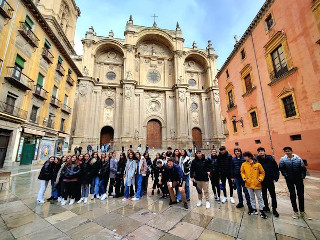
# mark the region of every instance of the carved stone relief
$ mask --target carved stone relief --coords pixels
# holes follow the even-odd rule
[[[184,102],[186,97],[186,91],[184,90],[179,90],[179,100],[182,102]]]
[[[81,82],[79,85],[79,92],[81,96],[84,96],[88,93],[89,89],[89,85],[86,83]]]
[[[219,93],[218,92],[214,92],[214,99],[216,103],[219,103],[220,101]]]
[[[160,102],[156,100],[151,100],[153,101],[149,101],[147,108],[147,110],[151,113],[155,113],[160,111],[161,110],[161,106]]]
[[[125,93],[125,98],[128,100],[130,100],[132,96],[132,87],[130,86],[126,86],[125,88],[125,92],[124,95]]]
[[[104,108],[104,118],[103,118],[105,123],[107,123],[107,124],[112,126],[113,124],[113,109],[111,108],[106,108],[108,107]]]
[[[146,42],[144,42],[138,46],[137,52],[141,53],[140,54],[140,56],[150,56],[165,57],[169,57],[171,54],[169,50],[165,45],[158,43]]]

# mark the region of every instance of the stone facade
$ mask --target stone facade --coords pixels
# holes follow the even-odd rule
[[[182,32],[178,24],[175,30],[167,30],[161,29],[156,26],[146,27],[134,25],[131,16],[126,25],[125,39],[115,39],[111,30],[108,37],[97,36],[92,26],[87,32],[83,41],[84,55],[74,59],[82,71],[84,77],[79,78],[73,123],[73,147],[81,145],[85,148],[88,144],[95,145],[109,142],[113,144],[114,149],[119,149],[123,146],[127,147],[147,144],[152,148],[166,148],[168,145],[189,148],[194,141],[200,147],[210,146],[214,145],[218,146],[224,142],[220,112],[220,106],[219,93],[216,78],[216,55],[210,41],[206,50],[198,49],[195,42],[192,48],[187,48],[182,45],[184,41]]]

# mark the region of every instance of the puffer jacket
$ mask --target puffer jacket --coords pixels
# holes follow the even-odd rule
[[[190,174],[191,176],[191,178],[193,178],[197,181],[209,181],[208,174],[209,171],[210,173],[210,167],[209,162],[205,157],[203,154],[201,159],[198,159],[197,157],[192,161]]]
[[[124,159],[119,159],[118,165],[117,166],[117,170],[116,177],[120,177],[121,178],[123,177],[126,165],[126,160]]]
[[[182,187],[183,181],[183,174],[182,170],[179,165],[178,165],[174,163],[172,168],[169,168],[166,164],[164,168],[164,172],[163,174],[165,175],[166,181],[171,182],[177,181],[179,182],[179,186]]]
[[[92,181],[92,166],[89,162],[91,161],[89,160],[88,162],[84,161],[82,163],[80,166],[81,170],[81,173],[80,180],[82,184],[90,184]]]
[[[61,174],[62,178],[64,181],[67,180],[72,180],[70,179],[74,180],[79,178],[81,169],[80,170],[80,166],[73,164],[72,165],[67,167],[68,166],[64,166],[64,168],[62,170]]]
[[[223,154],[219,153],[218,158],[218,164],[220,173],[222,176],[231,177],[232,175],[232,157],[226,150],[225,154]]]
[[[241,174],[240,172],[241,166],[245,161],[245,160],[242,156],[241,158],[233,157],[232,160],[232,178],[241,178]]]
[[[261,156],[257,156],[257,161],[261,164],[265,171],[265,177],[263,182],[269,182],[278,181],[279,179],[279,170],[278,165],[274,159],[271,155],[265,155],[265,156],[263,159]]]
[[[190,156],[182,157],[181,155],[179,162],[179,166],[180,166],[182,170],[184,175],[186,176],[190,174],[191,166],[192,162],[189,157]]]
[[[42,168],[41,169],[40,173],[38,177],[39,180],[44,180],[48,181],[52,179],[53,175],[54,167],[55,165],[53,161],[51,164],[49,160],[47,160],[44,164]]]
[[[110,163],[111,162],[107,161],[103,163],[102,162],[101,167],[98,173],[98,176],[100,180],[105,180],[109,179],[110,171]]]
[[[291,159],[286,155],[280,159],[280,165],[279,167],[282,174],[286,179],[297,179],[302,178],[303,180],[306,176],[306,168],[303,162],[303,161],[298,155],[294,154],[293,153],[293,157]]]
[[[265,176],[265,172],[261,164],[257,162],[253,161],[252,163],[246,162],[244,162],[241,166],[241,174],[242,178],[245,182],[245,184],[246,188],[253,189],[260,189],[262,188],[261,183],[263,180]]]
[[[211,178],[212,177],[219,177],[220,173],[219,173],[218,156],[216,155],[210,155],[208,158],[210,169]]]
[[[91,166],[91,177],[93,178],[98,176],[98,173],[101,166],[101,163],[100,159],[92,158],[91,158],[89,162],[89,163]]]

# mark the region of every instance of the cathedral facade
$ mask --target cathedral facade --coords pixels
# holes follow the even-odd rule
[[[215,77],[217,72],[216,65],[216,56],[210,40],[206,49],[198,49],[195,42],[191,48],[184,47],[184,38],[178,23],[175,30],[167,30],[158,28],[155,22],[152,27],[134,25],[131,15],[124,33],[125,39],[114,38],[114,34],[111,30],[108,36],[97,36],[92,26],[82,39],[84,54],[74,59],[84,76],[78,79],[73,115],[72,132],[72,147],[79,146],[85,147],[89,145],[95,146],[110,143],[113,149],[119,150],[123,146],[127,148],[131,145],[135,148],[140,144],[156,149],[161,149],[169,146],[183,148],[190,148],[194,144],[199,148],[207,148],[224,144],[224,139],[220,109],[220,102],[218,86]]]

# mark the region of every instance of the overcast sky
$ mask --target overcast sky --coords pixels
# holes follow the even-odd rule
[[[185,47],[191,47],[193,42],[196,41],[198,48],[206,48],[208,40],[212,40],[213,46],[219,56],[217,63],[218,70],[232,51],[234,44],[234,35],[238,35],[239,40],[263,4],[265,0],[164,0],[160,1],[150,0],[76,0],[77,5],[81,8],[81,16],[78,18],[75,41],[75,48],[78,54],[82,55],[82,45],[80,41],[84,36],[89,27],[93,26],[97,34],[101,36],[107,36],[111,28],[117,38],[124,38],[125,25],[131,13],[133,17],[134,24],[151,27],[153,24],[152,14],[159,16],[156,20],[158,27],[161,28],[175,30],[177,20],[182,30],[185,40]]]

